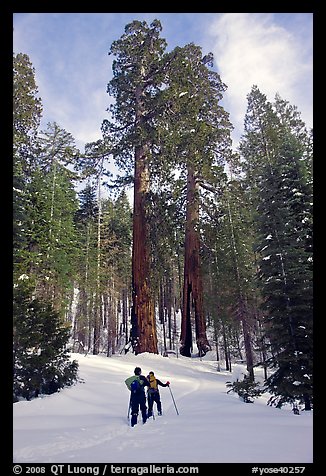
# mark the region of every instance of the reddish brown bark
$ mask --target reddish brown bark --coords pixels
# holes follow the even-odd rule
[[[187,181],[187,201],[186,222],[185,245],[184,281],[181,332],[180,338],[181,342],[180,354],[186,356],[191,357],[192,345],[191,312],[193,308],[195,317],[195,324],[196,342],[199,355],[205,355],[210,348],[206,334],[206,324],[203,311],[203,296],[200,257],[199,253],[200,249],[200,239],[198,227],[199,219],[199,202],[198,187],[193,169],[189,166]]]
[[[136,355],[143,352],[158,353],[157,346],[157,340],[154,307],[154,303],[151,295],[150,282],[150,253],[148,233],[148,224],[146,218],[146,196],[149,190],[149,174],[147,164],[146,147],[136,147],[135,156],[134,204],[133,227],[132,271],[132,298],[133,302],[131,314],[132,329],[131,334],[132,347]]]

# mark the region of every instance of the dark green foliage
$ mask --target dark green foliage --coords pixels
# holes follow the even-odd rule
[[[312,308],[312,213],[311,160],[310,137],[296,111],[277,96],[275,105],[270,104],[255,86],[248,98],[248,107],[245,124],[246,133],[242,140],[240,148],[242,155],[249,195],[255,208],[255,212],[253,224],[256,230],[255,249],[258,255],[258,274],[262,299],[263,326],[269,353],[265,363],[275,372],[266,379],[266,385],[272,396],[269,403],[280,407],[285,403],[303,402],[306,409],[310,409],[312,400]]]
[[[107,200],[103,203],[103,229],[102,236],[104,254],[103,259],[106,266],[114,266],[119,274],[124,276],[124,281],[128,281],[128,277],[131,272],[131,256],[132,234],[132,211],[126,194],[123,190],[115,201]]]
[[[20,398],[30,399],[41,394],[50,394],[76,381],[78,366],[76,361],[69,362],[68,351],[66,347],[69,339],[70,329],[62,320],[66,304],[67,290],[71,290],[72,256],[75,252],[75,237],[72,219],[76,208],[76,195],[72,184],[74,176],[65,166],[72,163],[77,153],[72,136],[59,128],[57,124],[49,124],[46,132],[38,136],[38,129],[42,110],[34,75],[34,70],[27,55],[19,54],[14,56],[13,67],[14,71],[13,106],[13,173],[14,181],[13,208],[14,212],[13,223],[14,252],[13,259],[14,285],[13,316],[14,333],[13,352],[14,382],[13,394],[15,402]]]
[[[146,22],[135,21],[125,26],[125,32],[119,40],[112,42],[109,54],[115,55],[112,66],[113,78],[108,85],[107,91],[116,101],[109,108],[113,121],[104,120],[102,126],[104,139],[112,141],[111,151],[118,167],[125,172],[128,179],[133,175],[134,163],[134,148],[144,144],[148,146],[154,142],[157,132],[157,121],[162,111],[166,106],[163,95],[167,56],[163,53],[166,47],[166,41],[160,37],[161,25],[158,20],[154,20],[149,26]]]
[[[84,189],[79,192],[79,197],[80,205],[75,217],[76,221],[86,226],[87,223],[91,223],[95,226],[98,218],[98,211],[99,213],[98,205],[96,201],[96,191],[94,186],[87,184]]]
[[[76,194],[70,179],[68,170],[57,163],[55,171],[53,166],[46,172],[34,174],[33,180],[30,186],[30,205],[28,210],[29,226],[28,230],[29,246],[26,257],[31,263],[29,271],[34,273],[39,294],[46,297],[46,289],[56,285],[62,296],[71,288],[71,279],[73,272],[73,265],[76,254],[76,232],[73,219],[77,208]]]
[[[13,62],[13,257],[15,263],[20,264],[22,259],[21,254],[21,248],[26,246],[27,241],[26,234],[26,216],[28,208],[28,186],[33,167],[33,151],[35,144],[35,137],[42,113],[41,99],[37,97],[38,91],[35,81],[35,71],[27,55],[21,54],[14,55]]]
[[[73,385],[77,380],[78,365],[77,361],[69,361],[69,351],[67,347],[71,328],[61,322],[58,314],[54,312],[51,306],[31,297],[31,294],[27,287],[20,284],[14,290],[13,312],[14,326],[14,342],[13,346],[14,380],[13,396],[15,401],[22,397],[29,400],[41,394],[51,394],[66,386]]]
[[[264,390],[260,388],[258,383],[251,380],[250,377],[245,375],[243,380],[239,382],[238,378],[235,382],[229,382],[231,381],[226,382],[226,386],[230,389],[226,392],[228,393],[233,392],[238,394],[240,399],[247,403],[252,403],[254,402],[253,398],[257,398],[263,394]]]
[[[19,53],[13,57],[13,124],[14,152],[16,154],[16,160],[20,162],[20,171],[26,174],[28,173],[30,164],[30,146],[33,138],[39,125],[42,112],[42,108],[41,99],[37,97],[38,91],[35,80],[35,71],[27,55]]]
[[[297,400],[303,404],[308,396],[312,397],[312,283],[311,220],[310,204],[311,199],[300,174],[295,157],[296,151],[292,149],[288,156],[288,165],[280,164],[277,170],[280,175],[278,188],[274,206],[266,201],[262,200],[260,208],[263,212],[262,217],[266,217],[269,212],[274,218],[275,225],[267,230],[266,221],[262,223],[263,233],[266,237],[269,230],[271,239],[261,255],[265,258],[261,263],[260,277],[263,281],[264,309],[266,313],[266,326],[273,354],[268,361],[271,366],[277,368],[276,372],[266,380],[271,392],[279,397],[273,398],[269,401],[280,407],[284,402],[293,402]],[[286,155],[279,156],[286,161]],[[269,190],[276,189],[270,185]]]

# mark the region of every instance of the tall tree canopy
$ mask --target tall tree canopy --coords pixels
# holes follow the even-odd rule
[[[264,328],[269,344],[270,355],[267,361],[268,366],[276,371],[265,381],[273,396],[270,401],[280,406],[285,402],[301,401],[309,410],[312,396],[312,314],[313,310],[312,293],[312,199],[310,138],[296,110],[278,96],[274,105],[268,102],[265,95],[261,93],[257,87],[253,87],[248,97],[248,106],[245,122],[245,133],[240,146],[249,191],[256,211],[254,222],[257,231],[256,248],[259,254],[259,274],[263,299]]]
[[[42,105],[41,100],[38,96],[38,90],[35,79],[35,71],[27,55],[20,53],[13,57],[13,240],[14,260],[15,266],[14,273],[23,273],[22,256],[22,248],[27,246],[27,240],[25,232],[26,228],[26,218],[29,205],[28,193],[27,189],[29,185],[33,166],[33,154],[34,144],[42,113]]]
[[[133,348],[136,354],[146,352],[158,353],[153,296],[149,279],[151,266],[149,235],[149,226],[146,211],[150,186],[150,173],[151,151],[153,146],[155,117],[159,114],[158,102],[164,78],[164,51],[167,43],[160,38],[161,26],[160,22],[156,20],[149,26],[144,22],[135,21],[126,26],[124,35],[112,44],[110,52],[118,58],[113,61],[113,77],[108,86],[108,92],[117,100],[111,108],[114,124],[104,120],[103,127],[104,134],[112,134],[115,138],[115,146],[113,152],[118,164],[124,168],[128,174],[134,174],[134,188],[133,237],[132,260],[132,298],[133,302],[131,318],[132,324],[131,339]]]
[[[171,60],[169,89],[164,92],[171,106],[166,113],[167,123],[162,125],[168,130],[163,135],[163,149],[168,163],[173,163],[186,185],[185,196],[186,206],[184,252],[184,275],[180,353],[191,357],[192,345],[192,332],[191,317],[194,312],[196,340],[199,355],[204,355],[210,348],[206,333],[206,324],[203,305],[202,273],[200,259],[200,215],[202,204],[206,200],[205,194],[218,192],[224,177],[223,169],[230,147],[230,125],[228,115],[219,103],[226,88],[222,82],[218,73],[209,69],[213,64],[213,55],[209,54],[203,57],[201,48],[191,43],[182,48],[178,47],[171,53]]]

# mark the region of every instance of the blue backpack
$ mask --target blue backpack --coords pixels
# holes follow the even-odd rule
[[[131,384],[130,387],[131,392],[134,393],[138,392],[142,387],[142,386],[139,381],[137,377]]]

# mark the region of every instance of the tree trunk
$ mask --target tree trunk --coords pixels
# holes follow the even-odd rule
[[[125,288],[123,288],[122,293],[122,308],[123,330],[125,337],[125,344],[126,346],[129,340],[128,323],[128,290]]]
[[[131,340],[133,349],[136,355],[145,352],[154,353],[158,353],[154,306],[149,282],[150,272],[150,253],[148,231],[148,226],[146,218],[146,197],[149,190],[149,175],[145,150],[147,149],[143,146],[136,147],[135,156],[134,202],[133,225],[132,273],[132,299],[133,303],[131,313],[131,321],[132,325],[131,334]]]
[[[226,334],[225,324],[222,321],[222,330],[223,344],[225,359],[225,367],[227,371],[231,371],[231,363],[229,357],[229,349],[228,342]]]
[[[242,322],[244,341],[245,350],[246,356],[246,362],[247,370],[249,374],[249,378],[253,383],[255,379],[254,374],[254,368],[253,355],[251,339],[251,334],[249,326],[248,321],[247,319],[243,319]]]
[[[93,352],[94,355],[98,355],[100,349],[101,327],[102,302],[100,290],[100,282],[101,260],[101,225],[102,217],[101,194],[101,182],[98,177],[98,204],[99,212],[98,210],[97,229],[97,259],[96,282],[96,291],[94,311],[94,329]]]
[[[205,355],[210,348],[206,334],[206,325],[203,310],[203,301],[202,282],[199,251],[200,251],[200,240],[198,227],[199,219],[199,204],[198,187],[193,169],[189,166],[187,181],[187,201],[186,222],[185,245],[184,279],[182,316],[181,331],[181,344],[180,351],[181,355],[190,357],[192,349],[191,308],[194,307],[196,340],[198,351],[200,356]]]
[[[166,303],[165,303],[167,311],[167,317],[168,333],[169,347],[171,350],[172,346],[172,276],[169,276],[167,284]]]
[[[220,361],[218,345],[218,334],[216,322],[216,319],[214,319],[214,336],[216,352],[217,370],[219,373],[220,371]]]
[[[247,303],[247,299],[243,290],[242,280],[240,274],[240,268],[238,260],[238,253],[236,243],[233,221],[229,199],[227,199],[228,210],[230,226],[231,230],[231,242],[233,254],[235,265],[236,281],[238,286],[239,303],[240,311],[240,318],[242,325],[245,349],[247,369],[249,374],[249,378],[253,383],[254,379],[253,354],[251,339],[251,335],[250,331],[248,309]]]

